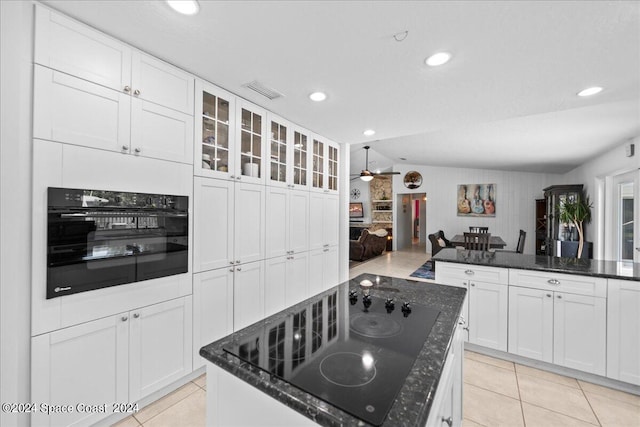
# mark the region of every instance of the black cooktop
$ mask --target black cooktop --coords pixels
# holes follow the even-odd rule
[[[398,298],[393,301],[368,295],[365,290],[348,294],[335,292],[297,311],[276,324],[271,323],[243,341],[227,345],[224,350],[257,367],[373,425],[381,425],[392,406],[439,314],[438,310]]]

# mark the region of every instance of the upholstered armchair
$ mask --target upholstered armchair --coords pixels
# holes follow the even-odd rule
[[[349,259],[355,261],[363,261],[379,255],[385,250],[387,242],[387,234],[386,230],[378,230],[374,232],[364,229],[358,240],[350,240]]]
[[[433,256],[437,254],[441,250],[445,248],[450,248],[454,246],[449,241],[444,235],[444,231],[440,230],[435,233],[427,235],[432,245],[432,250],[431,255]]]

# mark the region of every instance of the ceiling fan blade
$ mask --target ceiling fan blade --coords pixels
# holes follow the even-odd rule
[[[399,175],[402,173],[398,172],[375,172],[372,174],[377,175]]]

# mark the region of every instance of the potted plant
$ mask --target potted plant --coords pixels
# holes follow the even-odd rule
[[[593,206],[588,196],[583,199],[580,195],[576,199],[563,201],[565,202],[558,204],[558,217],[560,222],[575,227],[578,233],[578,239],[579,243],[576,257],[580,258],[581,256],[584,244],[584,224],[591,222],[591,209]]]

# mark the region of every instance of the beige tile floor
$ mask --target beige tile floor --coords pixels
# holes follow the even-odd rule
[[[640,427],[640,397],[586,382],[509,362],[465,350],[464,395],[464,427],[482,426],[493,427],[505,426],[550,427],[563,427],[567,426]],[[206,383],[203,375],[146,407],[139,412],[117,424],[118,427],[154,427],[165,426],[196,427],[205,425],[205,407]],[[350,271],[350,278],[365,272],[406,278],[429,258],[422,246],[403,251],[392,252],[357,266]]]

